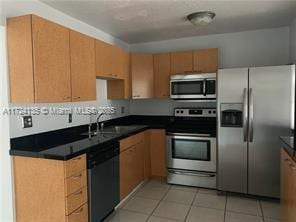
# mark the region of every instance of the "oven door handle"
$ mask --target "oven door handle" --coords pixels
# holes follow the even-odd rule
[[[214,177],[217,175],[213,174],[199,173],[185,172],[172,170],[168,170],[169,174],[170,173],[181,175],[187,175],[201,177]]]

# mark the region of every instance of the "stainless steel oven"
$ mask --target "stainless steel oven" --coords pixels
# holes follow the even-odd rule
[[[216,137],[216,108],[175,108],[175,122],[167,131],[167,165],[168,175],[167,179],[168,183],[211,188],[216,188],[216,167],[217,163],[216,158],[217,158]]]
[[[167,155],[168,177],[168,183],[211,188],[216,188],[216,138],[209,135],[189,134],[180,134],[171,134],[167,135]]]
[[[178,100],[215,100],[216,98],[216,73],[198,74],[191,73],[193,74],[177,75],[172,75],[170,79],[170,98]]]
[[[167,143],[168,147],[167,152],[167,160],[168,168],[172,168],[183,169],[201,171],[216,172],[216,138],[206,134],[182,134],[176,133],[167,135]]]

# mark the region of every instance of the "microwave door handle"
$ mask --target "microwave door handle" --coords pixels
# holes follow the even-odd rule
[[[204,79],[203,82],[203,95],[206,96],[206,81],[208,80]]]
[[[247,88],[244,88],[243,99],[243,130],[244,138],[244,142],[247,142],[248,136],[248,97]]]

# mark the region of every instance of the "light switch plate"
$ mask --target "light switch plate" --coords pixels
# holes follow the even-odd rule
[[[32,116],[23,116],[22,119],[22,124],[23,128],[29,128],[33,126],[33,123]]]

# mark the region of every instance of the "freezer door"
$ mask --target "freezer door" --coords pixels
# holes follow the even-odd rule
[[[225,69],[219,70],[217,77],[218,79],[218,132],[218,179],[217,183],[220,190],[244,193],[247,193],[247,140],[246,136],[247,130],[247,121],[248,89],[248,71],[247,67],[242,69]],[[226,107],[231,107],[228,109],[238,109],[235,107],[240,107],[243,111],[243,126],[239,127],[221,127],[221,106],[223,110]]]
[[[278,66],[274,67],[270,67],[250,68],[249,75],[249,121],[249,150],[248,157],[249,161],[248,168],[248,192],[249,194],[273,197],[279,197],[280,189],[280,145],[279,136],[285,135],[289,135],[291,131],[293,109],[294,93],[293,88],[294,82],[295,66]]]

